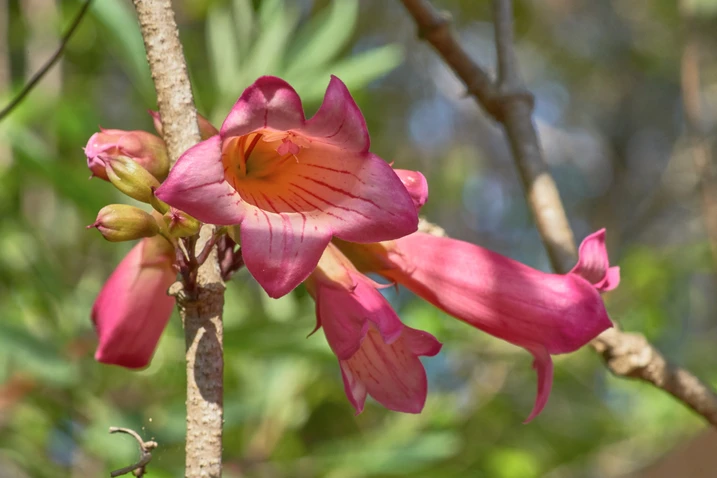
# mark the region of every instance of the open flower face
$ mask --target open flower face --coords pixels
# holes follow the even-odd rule
[[[369,137],[364,119],[345,86],[338,78],[332,77],[321,107],[312,119],[305,119],[300,99],[290,85],[276,77],[261,77],[244,92],[224,122],[219,134],[204,141],[189,150],[178,160],[169,177],[156,193],[160,199],[207,223],[223,225],[240,225],[240,240],[246,267],[271,297],[279,297],[291,291],[312,272],[333,235],[347,241],[366,243],[398,238],[417,230],[417,214],[411,198],[397,175],[385,161],[369,152]]]

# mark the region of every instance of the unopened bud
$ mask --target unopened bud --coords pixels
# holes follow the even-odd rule
[[[113,242],[117,242],[133,240],[145,237],[151,237],[156,235],[159,231],[159,226],[153,217],[148,213],[139,208],[133,206],[121,204],[114,204],[103,207],[99,212],[95,222],[86,228],[97,228],[106,240]]]
[[[425,176],[418,171],[395,169],[394,171],[402,182],[414,203],[417,210],[419,210],[424,205],[428,198],[428,185]]]
[[[137,162],[151,174],[160,181],[164,180],[168,174],[169,168],[169,160],[165,143],[160,137],[144,131],[102,130],[91,137],[88,142],[85,151],[88,166],[94,176],[109,180],[105,170],[108,161],[121,156],[129,158]]]
[[[218,134],[219,132],[206,118],[199,114],[197,114],[197,121],[201,139],[204,140]],[[160,136],[163,136],[163,130],[160,113],[155,111],[149,110],[149,114],[152,116],[155,129]]]
[[[149,203],[153,208],[153,209],[161,214],[165,214],[169,211],[170,207],[168,204],[160,200],[154,193],[154,188],[153,193]]]
[[[169,233],[172,237],[188,237],[198,233],[201,227],[201,223],[197,219],[178,209],[171,208],[163,217]]]
[[[106,163],[106,173],[111,183],[124,194],[136,200],[147,203],[151,202],[153,195],[153,189],[159,188],[160,184],[156,178],[140,165],[136,162],[129,158],[121,156],[110,160]]]

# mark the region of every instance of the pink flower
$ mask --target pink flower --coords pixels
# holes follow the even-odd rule
[[[347,397],[358,413],[362,412],[367,393],[388,409],[410,413],[418,413],[424,408],[427,392],[427,380],[425,370],[418,357],[437,355],[442,345],[429,333],[404,326],[390,305],[377,289],[378,285],[357,271],[335,246],[329,245],[306,284],[316,302],[317,328],[323,327],[329,345],[338,357]]]
[[[119,156],[131,158],[149,172],[160,181],[165,179],[169,170],[169,161],[164,141],[159,137],[147,132],[138,130],[134,131],[129,131],[110,129],[103,129],[91,136],[84,150],[87,157],[87,164],[93,175],[105,180],[109,180],[105,168],[108,161]]]
[[[261,77],[243,93],[223,123],[219,134],[204,141],[184,153],[156,194],[160,199],[206,223],[222,225],[240,225],[240,240],[245,263],[249,271],[271,297],[278,297],[287,293],[308,277],[333,236],[349,241],[366,243],[398,238],[417,230],[417,214],[410,196],[393,170],[385,161],[369,152],[369,136],[364,119],[345,86],[338,78],[332,77],[321,107],[313,118],[306,121],[299,96],[288,83],[276,77]]]
[[[526,349],[534,356],[534,363],[538,376],[538,392],[534,408],[526,422],[538,415],[547,402],[552,384],[553,370],[551,355],[576,351],[612,325],[598,291],[615,288],[619,281],[619,267],[609,267],[604,241],[605,230],[601,230],[586,238],[581,245],[578,265],[569,273],[563,275],[544,273],[491,251],[459,240],[416,233],[391,242],[369,245],[339,243],[342,250],[364,271],[374,271],[404,286],[443,311],[483,331]]]
[[[167,289],[176,279],[176,273],[173,267],[174,257],[174,248],[163,237],[155,236],[141,241],[126,255],[104,285],[93,306],[91,316],[100,341],[94,358],[100,362],[118,365],[129,368],[141,368],[148,364],[155,349],[161,334],[169,319],[175,302],[174,298],[167,295]]]

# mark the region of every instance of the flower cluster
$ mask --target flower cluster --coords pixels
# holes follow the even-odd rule
[[[347,397],[358,413],[362,411],[368,394],[389,409],[417,414],[423,408],[427,393],[427,377],[419,357],[437,355],[442,345],[432,334],[405,326],[380,291],[383,286],[364,274],[377,274],[392,284],[400,284],[448,314],[476,328],[526,349],[534,356],[538,379],[538,395],[529,421],[545,407],[552,383],[552,355],[575,351],[611,325],[599,293],[618,286],[619,268],[609,267],[602,229],[585,239],[580,249],[580,261],[568,275],[546,274],[473,244],[417,232],[418,212],[429,196],[426,180],[419,172],[396,169],[371,152],[365,120],[344,84],[332,76],[321,107],[313,117],[306,120],[300,98],[290,85],[276,77],[262,77],[244,91],[218,131],[200,116],[203,141],[185,152],[170,171],[163,139],[146,132],[105,130],[91,137],[85,150],[92,175],[113,183],[122,193],[152,206],[153,212],[119,204],[104,207],[93,225],[109,241],[141,240],[118,266],[101,291],[91,313],[99,338],[96,360],[135,369],[148,364],[175,302],[166,292],[180,271],[186,282],[206,254],[193,249],[202,223],[221,226],[207,247],[218,246],[222,273],[226,279],[243,264],[270,297],[281,297],[303,283],[316,303],[316,332],[320,327],[339,362]],[[161,118],[154,113],[156,130],[161,134]]]

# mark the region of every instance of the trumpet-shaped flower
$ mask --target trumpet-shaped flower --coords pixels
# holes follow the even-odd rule
[[[246,267],[271,297],[279,297],[292,290],[312,272],[333,235],[347,241],[364,243],[395,239],[415,231],[417,227],[417,214],[411,198],[398,177],[387,163],[369,151],[369,136],[363,116],[343,83],[337,77],[332,77],[322,104],[315,116],[306,121],[299,96],[288,83],[276,77],[261,77],[242,94],[224,122],[219,133],[191,148],[181,156],[168,178],[156,192],[158,198],[204,222],[222,225],[239,225],[239,237]]]
[[[538,391],[534,408],[526,421],[530,421],[541,412],[548,400],[553,378],[553,366],[551,355],[572,352],[583,346],[612,325],[598,291],[615,288],[619,281],[619,267],[609,267],[604,241],[605,230],[601,230],[586,238],[581,245],[578,265],[569,273],[561,275],[541,272],[489,250],[459,240],[416,233],[397,240],[380,244],[365,245],[338,243],[360,270],[376,272],[393,281],[403,285],[427,301],[451,315],[483,331],[526,349],[534,356],[534,366],[538,375]]]
[[[353,266],[334,245],[329,245],[322,256],[316,269],[305,283],[316,302],[317,329],[323,327],[328,342],[339,361],[347,397],[358,413],[363,410],[367,393],[388,409],[411,413],[420,413],[426,400],[427,384],[426,373],[418,357],[436,355],[442,346],[430,333],[404,326],[387,301],[377,289],[378,285],[357,271]]]
[[[167,295],[167,289],[176,279],[176,273],[173,266],[174,260],[174,248],[162,236],[155,236],[141,241],[126,255],[104,285],[93,306],[91,315],[99,340],[99,344],[94,358],[103,363],[118,365],[129,368],[140,368],[146,366],[150,360],[160,337],[170,317],[175,302],[174,298]]]

